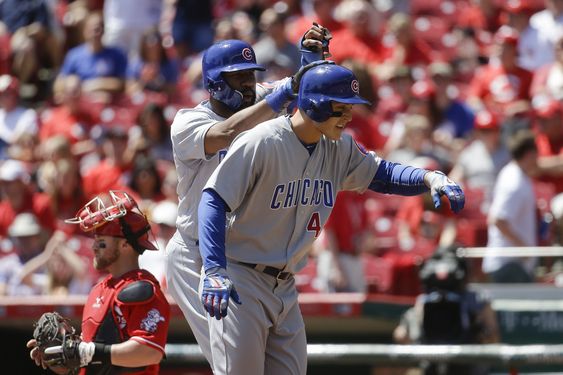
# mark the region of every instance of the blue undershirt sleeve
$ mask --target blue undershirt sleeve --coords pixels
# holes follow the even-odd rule
[[[429,171],[424,169],[403,165],[382,160],[369,187],[370,190],[381,193],[388,194],[393,194],[407,196],[417,195],[431,190],[424,184],[424,175]]]
[[[200,252],[203,262],[204,270],[208,270],[215,267],[226,268],[225,241],[226,212],[230,210],[227,205],[217,192],[211,189],[207,189],[203,191],[198,210],[198,223],[199,245]]]

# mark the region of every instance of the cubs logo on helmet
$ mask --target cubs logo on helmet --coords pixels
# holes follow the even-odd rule
[[[332,110],[331,101],[348,104],[371,104],[359,95],[359,82],[351,70],[335,64],[323,64],[315,67],[306,72],[303,76],[301,82],[298,97],[298,107],[304,111],[313,120],[317,122],[322,122],[339,115]]]

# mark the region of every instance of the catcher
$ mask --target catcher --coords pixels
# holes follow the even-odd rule
[[[33,337],[27,344],[31,358],[39,366],[50,369],[57,374],[159,374],[159,361],[163,358],[169,323],[170,308],[157,280],[148,272],[139,268],[138,257],[145,249],[154,250],[158,249],[149,238],[151,228],[146,218],[139,209],[135,201],[126,192],[110,191],[108,197],[96,197],[83,207],[73,219],[67,219],[66,223],[79,224],[83,231],[94,233],[94,268],[106,271],[110,274],[96,285],[89,294],[83,313],[81,335],[77,334],[67,319],[56,313],[46,313],[36,322]]]

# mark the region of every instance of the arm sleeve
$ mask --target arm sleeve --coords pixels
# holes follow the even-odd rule
[[[215,190],[211,189],[207,189],[203,191],[201,200],[198,209],[198,215],[199,247],[205,271],[214,267],[226,268],[225,239],[226,211],[229,211],[228,206]]]
[[[417,195],[429,191],[429,189],[424,183],[424,176],[428,171],[424,169],[407,166],[396,163],[391,163],[382,159],[380,164],[370,185],[369,189],[376,192],[388,194],[394,194],[406,196]]]

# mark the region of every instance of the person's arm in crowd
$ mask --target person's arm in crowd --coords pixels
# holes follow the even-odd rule
[[[509,221],[501,218],[489,217],[489,224],[496,226],[502,234],[504,236],[508,239],[513,243],[515,247],[519,247],[526,246],[526,244],[520,237],[511,227]]]

